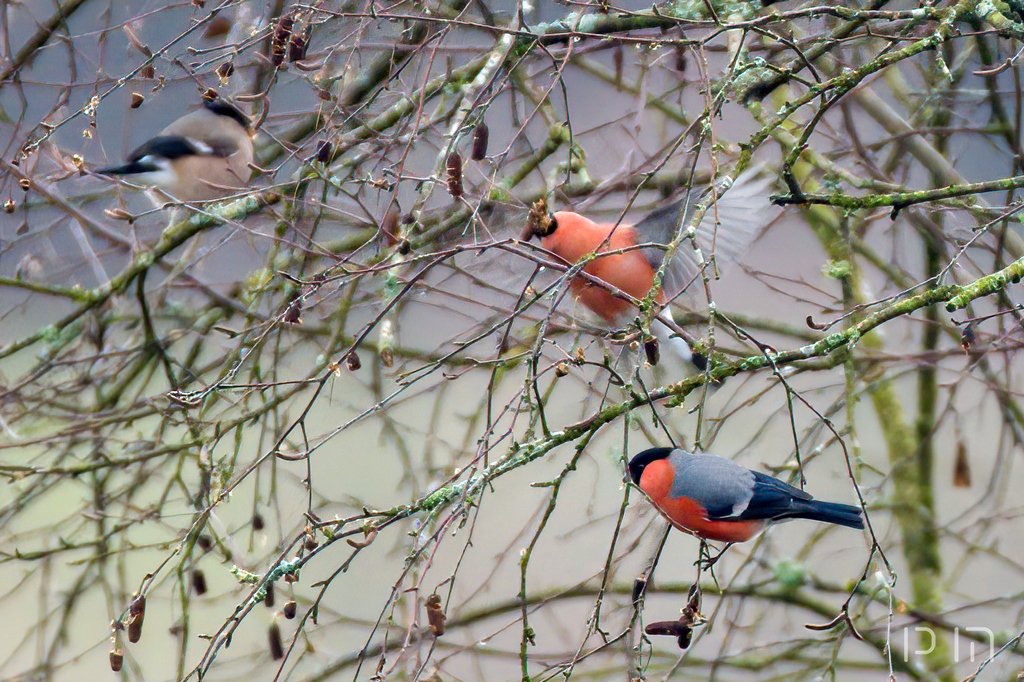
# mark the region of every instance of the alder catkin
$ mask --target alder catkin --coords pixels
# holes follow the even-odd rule
[[[485,159],[487,154],[489,135],[489,130],[486,124],[481,122],[474,130],[471,157],[472,160],[477,161]]]
[[[462,161],[461,157],[458,153],[453,151],[448,156],[446,160],[446,172],[448,193],[457,200],[463,196],[462,171]]]

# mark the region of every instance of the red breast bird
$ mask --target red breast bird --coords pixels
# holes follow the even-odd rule
[[[859,529],[864,527],[860,507],[814,500],[811,495],[782,481],[745,468],[727,459],[707,454],[695,454],[679,449],[661,447],[645,450],[634,457],[628,465],[632,481],[643,490],[659,511],[677,528],[705,539],[727,542],[740,542],[748,540],[762,531],[768,523],[797,518],[803,518]]]
[[[710,198],[710,189],[702,196],[687,196],[652,212],[635,224],[597,223],[575,212],[559,211],[542,220],[532,219],[520,238],[525,241],[538,236],[542,246],[569,264],[574,264],[589,253],[603,253],[586,265],[583,270],[637,299],[643,299],[652,288],[655,274],[662,264],[665,254],[664,246],[673,241],[681,228],[689,227],[693,206]],[[713,252],[719,265],[740,255],[774,216],[767,191],[771,178],[759,178],[760,169],[741,175],[726,192],[722,190],[696,229],[695,238],[700,254],[687,242],[682,243],[666,271],[657,300],[662,304],[675,298],[699,278],[702,260]],[[571,290],[582,304],[611,326],[626,326],[637,311],[630,303],[582,277],[574,277],[570,283]],[[669,328],[657,319],[651,329],[686,361],[704,370],[704,357],[694,356],[684,340],[669,335]]]

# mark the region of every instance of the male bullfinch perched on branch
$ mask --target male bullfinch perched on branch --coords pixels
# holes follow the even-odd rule
[[[234,106],[222,98],[204,98],[202,108],[174,121],[159,134],[130,153],[127,164],[96,170],[99,174],[123,177],[134,183],[154,186],[161,194],[153,199],[158,205],[169,199],[187,202],[195,202],[215,200],[241,191],[248,185],[253,157],[253,147],[250,130],[250,120]]]
[[[818,501],[805,492],[777,479],[745,468],[727,459],[707,454],[693,454],[684,450],[663,447],[644,450],[628,463],[631,480],[643,490],[660,512],[677,528],[705,539],[732,543],[749,540],[771,523],[784,520],[802,518],[859,529],[864,527],[860,507],[843,504]]]
[[[575,212],[560,211],[550,215],[539,214],[537,204],[520,239],[526,241],[538,236],[542,246],[571,265],[592,253],[604,253],[587,264],[582,270],[639,300],[644,298],[652,288],[656,271],[661,267],[666,252],[664,247],[673,241],[681,229],[687,229],[696,204],[710,202],[712,195],[709,189],[703,196],[689,195],[654,211],[634,225],[595,222]],[[681,243],[667,269],[656,300],[664,305],[689,287],[699,286],[701,269],[712,253],[718,265],[738,257],[775,215],[769,197],[770,178],[759,178],[759,169],[741,175],[729,188],[719,187],[719,196],[707,209],[694,234],[699,251],[688,241]],[[570,283],[571,289],[581,303],[607,323],[619,327],[627,325],[638,310],[626,300],[582,277],[574,277]],[[672,337],[665,320],[670,313],[664,310],[652,324],[652,331],[686,362],[691,362],[702,371],[707,359],[694,354],[683,339]]]

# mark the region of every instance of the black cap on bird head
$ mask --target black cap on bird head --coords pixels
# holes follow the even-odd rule
[[[674,448],[658,447],[645,450],[633,457],[628,466],[631,479],[638,486],[645,467],[653,462],[665,459],[670,456]]]
[[[237,122],[248,132],[252,123],[250,119],[237,108],[227,100],[219,96],[216,92],[211,89],[203,93],[202,99],[202,103],[205,108],[215,114],[233,119]]]
[[[528,241],[535,237],[546,237],[553,233],[557,228],[557,223],[553,214],[549,213],[545,199],[541,198],[532,205],[528,215],[526,226],[520,236],[520,241]]]

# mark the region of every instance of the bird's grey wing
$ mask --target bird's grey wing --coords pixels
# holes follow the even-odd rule
[[[684,197],[650,212],[634,226],[640,243],[651,243],[666,246],[674,240],[682,225],[686,225],[685,219],[691,212],[691,204],[694,194],[688,192]],[[673,263],[666,272],[663,289],[674,294],[688,283],[680,280],[684,273],[674,263],[681,260],[680,251],[690,248],[684,244],[674,258]],[[654,270],[660,268],[667,252],[663,247],[647,247],[641,251]]]
[[[691,192],[684,197],[650,212],[634,226],[643,241],[667,245],[674,239],[678,231],[684,215],[690,213]],[[654,266],[659,265],[665,251],[652,249],[648,253],[648,257]]]
[[[706,262],[713,256],[719,266],[737,260],[778,213],[771,204],[769,194],[774,178],[761,166],[741,174],[728,190],[720,190],[697,227],[695,240]],[[688,227],[696,205],[711,200],[714,196],[709,188],[701,196],[691,192],[681,199],[649,214],[635,225],[642,241],[666,245],[675,239],[680,230]],[[666,273],[663,289],[668,298],[674,298],[682,291],[692,292],[697,290],[694,284],[700,276],[699,260],[690,241],[681,243]],[[660,268],[666,251],[653,247],[645,250],[645,256],[654,268]]]
[[[672,497],[686,497],[699,503],[706,511],[709,518],[716,519],[735,517],[741,514],[745,510],[753,495],[755,476],[753,472],[729,460],[711,455],[692,455],[679,451],[669,457],[676,473],[670,493]]]

